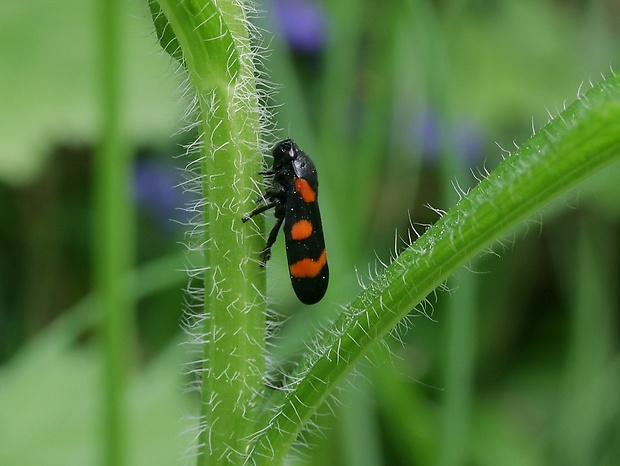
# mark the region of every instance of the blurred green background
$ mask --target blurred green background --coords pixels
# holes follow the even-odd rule
[[[427,205],[446,211],[458,199],[453,183],[466,190],[552,115],[620,64],[620,4],[614,1],[469,1],[276,0],[258,2],[269,51],[264,63],[278,91],[267,103],[276,116],[279,137],[292,137],[313,157],[321,176],[321,206],[332,275],[330,290],[320,305],[305,309],[293,298],[279,239],[267,278],[271,306],[285,322],[272,350],[274,361],[293,361],[311,332],[336,313],[382,266],[410,234],[411,222],[419,234],[438,217]],[[413,310],[408,325],[371,356],[330,406],[326,406],[299,448],[299,464],[342,465],[620,465],[620,274],[620,167],[616,163],[514,231],[452,279],[420,309]],[[0,465],[97,464],[101,453],[101,350],[93,293],[93,202],[94,156],[102,135],[98,91],[97,11],[93,1],[2,1],[0,8]],[[183,243],[190,215],[181,208],[193,198],[180,187],[189,158],[179,154],[197,135],[182,131],[185,106],[183,77],[157,44],[145,3],[129,1],[122,17],[123,123],[134,161],[131,203],[135,238],[131,293],[136,299],[131,385],[127,406],[131,464],[167,465],[191,463],[184,453],[193,439],[191,416],[195,414],[195,400],[184,389],[192,380],[183,373],[190,355],[181,328],[186,281]]]

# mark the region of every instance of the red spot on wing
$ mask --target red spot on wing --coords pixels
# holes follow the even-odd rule
[[[316,192],[310,185],[306,179],[300,178],[295,178],[294,181],[295,189],[299,195],[300,195],[304,202],[308,203],[316,201]]]
[[[289,266],[290,276],[297,278],[313,278],[319,275],[319,274],[327,262],[325,248],[317,260],[305,258]]]
[[[292,225],[291,232],[291,238],[294,240],[301,240],[306,239],[312,235],[313,229],[312,223],[308,220],[302,219]]]

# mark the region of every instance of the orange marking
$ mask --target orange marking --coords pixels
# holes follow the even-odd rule
[[[313,231],[313,227],[311,222],[307,220],[303,219],[297,222],[292,226],[291,231],[291,236],[293,240],[302,240],[307,238],[311,236]]]
[[[324,248],[319,258],[315,260],[309,258],[305,258],[291,265],[289,268],[291,276],[297,278],[313,278],[319,275],[319,274],[327,262],[325,249]]]
[[[315,202],[316,198],[316,192],[309,184],[305,179],[299,178],[295,178],[294,183],[295,189],[306,203]]]

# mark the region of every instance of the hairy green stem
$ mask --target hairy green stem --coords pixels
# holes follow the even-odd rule
[[[506,160],[390,265],[370,286],[351,303],[291,377],[292,383],[288,389],[273,396],[273,412],[265,416],[263,429],[256,439],[255,457],[258,464],[282,464],[286,453],[305,424],[333,389],[378,340],[382,338],[436,287],[459,267],[497,239],[509,229],[582,180],[618,158],[620,154],[620,78],[613,76],[588,92],[549,123]]]
[[[288,378],[291,382],[282,389],[269,393],[265,403],[261,398],[264,368],[264,275],[253,259],[262,245],[259,235],[241,225],[240,216],[250,210],[254,176],[260,166],[258,112],[253,65],[243,3],[233,1],[159,0],[159,9],[151,5],[162,47],[185,66],[198,97],[198,126],[200,130],[200,183],[204,197],[200,245],[204,250],[204,308],[199,335],[204,346],[201,364],[202,392],[198,464],[282,464],[293,442],[317,409],[355,364],[384,336],[450,274],[514,226],[566,190],[618,157],[620,150],[620,80],[614,76],[580,98],[506,160],[419,239],[407,249],[348,306],[328,331],[317,339],[315,348]]]
[[[257,173],[261,166],[258,102],[255,84],[255,72],[244,2],[234,1],[160,0],[161,15],[154,18],[165,26],[159,36],[163,38],[167,23],[175,35],[167,34],[168,44],[179,44],[183,61],[198,99],[199,159],[200,172],[197,177],[203,195],[202,214],[198,244],[204,250],[204,263],[201,272],[204,278],[203,313],[197,320],[202,328],[195,329],[203,346],[201,365],[201,406],[198,442],[198,464],[243,464],[251,444],[247,438],[255,429],[257,399],[263,388],[265,348],[265,330],[264,273],[253,259],[261,245],[260,235],[249,225],[242,225],[241,216],[250,210]],[[179,60],[180,55],[172,49],[168,52]]]

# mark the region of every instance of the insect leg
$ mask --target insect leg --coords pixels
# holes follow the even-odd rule
[[[255,209],[247,215],[241,218],[243,223],[247,222],[250,218],[265,211],[275,207],[279,202],[280,201],[275,201],[270,203],[263,206],[261,206]]]
[[[262,252],[261,251],[261,256],[262,260],[261,267],[265,267],[266,263],[271,256],[271,249],[277,238],[280,229],[284,221],[284,216],[277,218],[276,223],[272,229],[267,240],[266,245]]]

